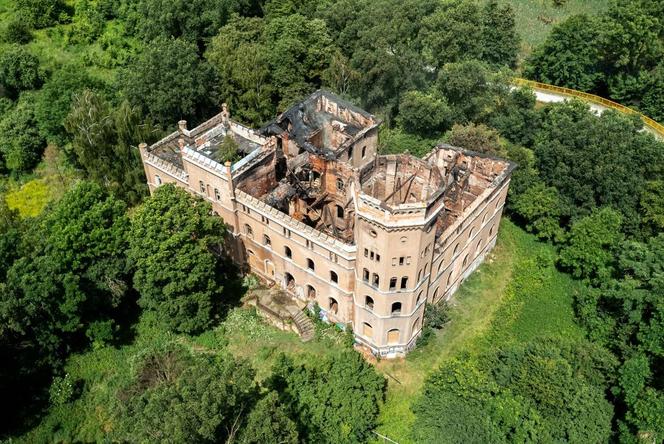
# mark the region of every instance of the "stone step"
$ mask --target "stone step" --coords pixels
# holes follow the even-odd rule
[[[302,311],[298,311],[291,316],[295,324],[300,335],[302,341],[306,342],[314,338],[315,334],[315,327],[311,319],[307,316]]]

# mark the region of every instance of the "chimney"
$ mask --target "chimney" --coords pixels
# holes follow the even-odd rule
[[[185,146],[185,140],[183,138],[179,138],[181,139],[178,139],[178,145],[181,153],[184,150]]]
[[[178,127],[179,133],[184,135],[187,131],[187,121],[185,120],[180,120],[178,123]]]
[[[222,109],[221,113],[222,123],[227,129],[229,126],[230,114],[228,109],[228,105],[226,103],[222,103]]]
[[[145,143],[139,143],[138,148],[139,148],[139,152],[143,153],[147,151],[147,144]]]

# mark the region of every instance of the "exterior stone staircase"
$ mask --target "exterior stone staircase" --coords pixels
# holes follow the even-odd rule
[[[302,310],[299,310],[294,313],[290,313],[292,318],[303,342],[307,342],[313,339],[315,335],[315,327],[312,321]]]

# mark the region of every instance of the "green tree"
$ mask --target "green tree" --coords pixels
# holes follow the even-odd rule
[[[101,97],[93,92],[86,90],[74,96],[71,109],[64,123],[66,129],[72,139],[70,154],[84,170],[87,177],[103,186],[132,205],[137,203],[146,195],[145,177],[143,167],[136,146],[142,142],[151,142],[155,140],[158,133],[149,121],[144,122],[138,108],[130,106],[126,101],[114,108]]]
[[[465,125],[455,124],[446,136],[446,140],[452,145],[476,152],[493,155],[499,155],[503,150],[499,135],[495,130],[482,124],[477,125],[473,123]]]
[[[53,26],[66,17],[68,10],[64,2],[60,0],[17,0],[16,5],[19,15],[22,19],[26,20],[29,25],[37,29]]]
[[[470,59],[480,59],[482,54],[483,32],[483,26],[482,13],[479,6],[476,2],[465,0],[455,0],[448,2],[440,3],[433,13],[422,20],[422,27],[421,36],[423,47],[423,52],[428,62],[433,64],[436,68],[440,68],[447,63],[452,63]]]
[[[299,441],[296,425],[288,416],[284,407],[280,405],[277,392],[268,392],[256,405],[252,410],[247,419],[247,422],[239,437],[239,442],[243,444],[261,444],[266,443],[297,444]]]
[[[40,159],[45,146],[45,141],[41,136],[38,130],[38,124],[36,120],[33,101],[34,96],[23,95],[18,104],[0,119],[0,130],[4,136],[4,142],[0,148],[0,154],[7,169],[16,173],[29,171],[36,166]]]
[[[527,88],[517,88],[509,92],[504,98],[500,96],[495,108],[486,120],[487,125],[498,130],[500,134],[508,140],[516,144],[529,147],[533,145],[535,137],[540,125],[540,120],[541,116],[535,108],[536,102],[536,97],[533,91]]]
[[[523,217],[526,222],[526,227],[528,231],[533,232],[542,239],[559,240],[564,233],[560,226],[560,220],[562,213],[560,198],[556,189],[552,187],[547,187],[543,183],[539,182],[534,185],[515,197],[511,207],[519,216]]]
[[[366,441],[370,436],[371,430],[375,427],[380,405],[383,401],[386,382],[356,351],[344,350],[324,359],[309,360],[307,364],[296,365],[282,354],[275,366],[270,384],[280,395],[281,400],[297,423],[301,437],[308,442],[338,442],[345,443]]]
[[[409,91],[402,96],[399,108],[399,120],[404,129],[408,132],[425,137],[434,137],[440,135],[449,128],[451,121],[451,111],[445,100],[441,97],[434,94],[417,91]]]
[[[642,124],[638,118],[624,116],[616,112],[606,111],[599,117],[588,110],[587,105],[577,102],[548,105],[543,111],[541,128],[538,132],[534,146],[539,174],[547,186],[553,186],[559,191],[565,211],[575,217],[586,215],[591,210],[599,206],[612,206],[623,215],[623,229],[629,234],[638,234],[640,230],[639,195],[644,191],[646,181],[658,179],[664,165],[664,145],[648,134],[640,131]]]
[[[118,427],[113,430],[113,440],[143,442],[163,441],[172,442],[230,442],[236,436],[245,416],[252,406],[257,395],[254,372],[246,362],[235,361],[231,356],[218,356],[192,354],[184,346],[172,342],[147,348],[133,358],[133,374],[130,383],[119,391],[116,409],[119,419]]]
[[[127,5],[127,9],[124,13],[124,18],[136,32],[140,36],[147,41],[160,37],[169,38],[182,38],[194,43],[201,49],[206,40],[214,36],[227,21],[234,3],[226,0],[205,1],[201,0],[188,1],[182,0],[171,1],[155,0],[141,0]]]
[[[609,95],[622,103],[632,102],[638,104],[651,70],[655,68],[664,55],[664,24],[661,20],[661,16],[653,15],[647,6],[649,2],[644,2],[638,1],[620,1],[613,4],[606,15],[603,25],[603,31],[601,41],[604,64],[607,68]]]
[[[660,63],[656,69],[652,71],[648,78],[644,87],[639,106],[643,113],[655,120],[659,122],[664,121],[664,63]]]
[[[36,99],[35,108],[35,116],[38,122],[40,133],[47,141],[63,146],[67,141],[67,135],[64,125],[64,121],[71,109],[74,96],[87,88],[94,88],[98,83],[89,77],[86,72],[76,65],[68,65],[56,71],[44,85]]]
[[[493,73],[487,64],[477,60],[469,60],[457,63],[450,63],[443,66],[438,75],[436,82],[436,88],[447,100],[452,109],[455,122],[465,123],[471,121],[485,121],[492,111],[496,104],[501,102],[508,93],[509,89],[506,82],[506,78],[500,73]]]
[[[213,320],[214,308],[218,303],[222,288],[220,262],[211,247],[219,251],[225,228],[220,218],[213,215],[210,204],[189,195],[186,191],[169,184],[159,187],[155,192],[137,211],[132,220],[129,257],[135,269],[134,286],[140,292],[139,305],[145,310],[156,313],[158,319],[167,329],[178,332],[192,333],[201,331],[210,326]]]
[[[640,204],[644,222],[652,225],[655,231],[664,230],[664,180],[654,180],[646,182],[645,187],[642,193]]]
[[[260,18],[250,18],[234,16],[227,25],[222,28],[217,36],[213,38],[205,56],[216,69],[219,75],[219,83],[220,95],[238,117],[242,120],[256,124],[266,122],[273,117],[277,106],[272,102],[276,92],[271,79],[271,74],[266,55],[266,50],[260,41],[264,26],[264,20]]]
[[[520,40],[516,30],[515,12],[509,3],[501,4],[496,0],[489,0],[481,12],[482,22],[482,38],[481,42],[482,48],[482,54],[481,59],[493,65],[502,65],[512,67],[516,65],[518,51],[519,51]]]
[[[197,45],[181,39],[159,37],[146,45],[144,51],[124,72],[121,77],[124,94],[131,104],[138,107],[147,115],[163,126],[168,126],[181,119],[196,122],[209,113],[216,103],[216,77],[212,68],[206,61],[199,59]]]
[[[218,151],[215,155],[215,159],[219,162],[223,164],[227,162],[233,163],[240,159],[239,146],[231,134],[227,134],[222,141],[219,147]]]
[[[435,443],[464,442],[605,442],[611,435],[612,408],[603,393],[614,380],[604,377],[614,371],[615,361],[611,355],[599,347],[584,343],[572,345],[559,341],[539,339],[522,345],[514,345],[473,358],[463,355],[446,363],[429,377],[425,384],[422,397],[414,403],[413,410],[416,418],[412,428],[414,441]]]
[[[608,207],[604,207],[594,211],[589,215],[582,218],[573,223],[567,236],[563,247],[560,252],[560,264],[571,270],[573,275],[577,277],[596,279],[601,281],[611,276],[614,256],[623,239],[623,235],[620,230],[622,222],[622,216],[616,211]]]
[[[24,20],[19,17],[17,17],[8,22],[1,36],[2,41],[6,43],[26,44],[30,42],[33,37],[29,24]]]
[[[18,212],[9,208],[4,198],[0,198],[0,282],[4,282],[6,273],[13,263],[19,256],[18,248],[20,244],[22,227]]]
[[[543,82],[585,91],[597,91],[601,86],[604,79],[604,75],[600,65],[601,55],[600,46],[602,23],[596,19],[585,15],[577,15],[570,17],[553,29],[543,44],[537,47],[526,63],[524,74],[529,78]]]
[[[95,336],[100,324],[114,325],[119,313],[119,308],[128,291],[128,271],[125,257],[129,224],[124,203],[108,195],[96,184],[82,181],[72,189],[32,227],[24,242],[31,250],[14,262],[7,274],[7,287],[0,300],[2,323],[6,329],[35,340],[44,352],[43,359],[53,362],[65,353],[87,343],[86,336],[93,342],[103,344],[113,339],[113,327],[110,336]]]
[[[41,84],[43,79],[43,74],[41,71],[38,58],[29,52],[25,47],[15,44],[0,49],[0,92],[13,99],[17,98],[21,91],[29,90],[38,88]]]

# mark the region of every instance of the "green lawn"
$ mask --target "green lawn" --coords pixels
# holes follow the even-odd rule
[[[539,44],[543,42],[554,25],[562,21],[568,16],[583,13],[591,15],[595,15],[608,8],[609,0],[567,0],[564,6],[556,7],[553,0],[500,0],[513,6],[516,14],[516,24],[517,30],[522,40],[522,56],[526,56]]]

